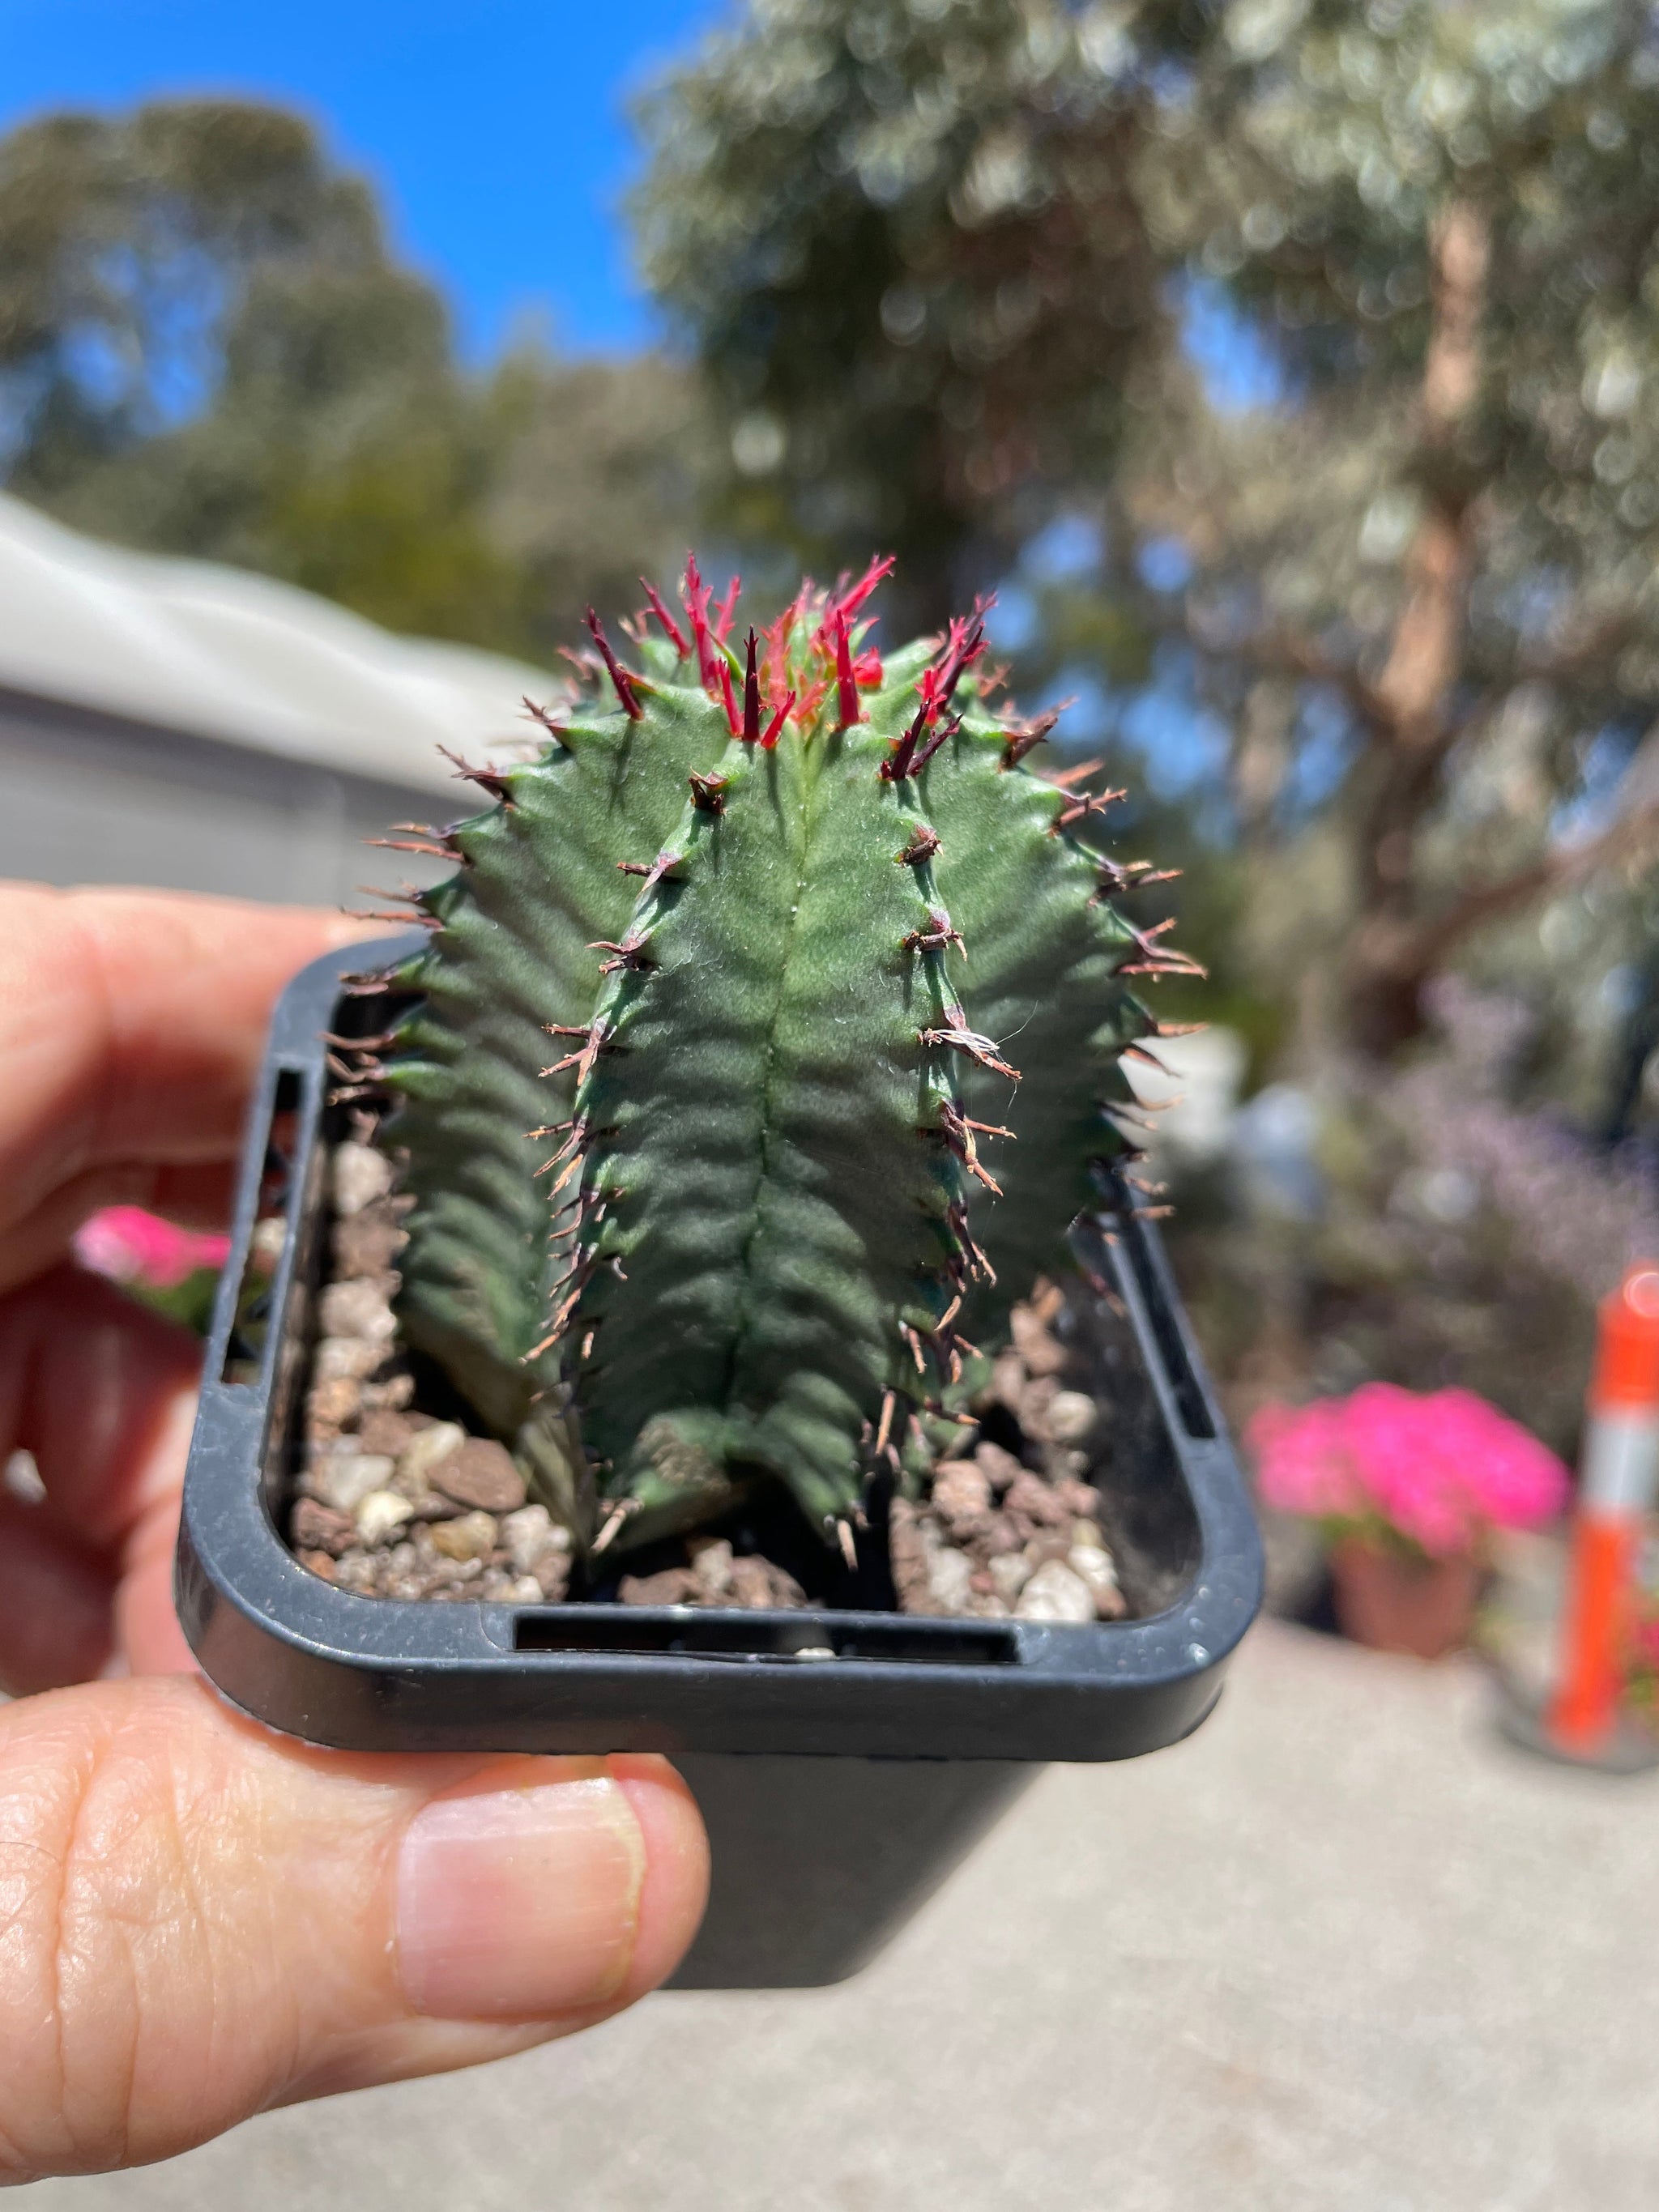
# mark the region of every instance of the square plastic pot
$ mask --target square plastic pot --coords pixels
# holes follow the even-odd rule
[[[1224,1665],[1260,1605],[1262,1558],[1253,1511],[1152,1231],[1109,1188],[1104,1213],[1074,1233],[1080,1261],[1114,1295],[1074,1299],[1066,1321],[1108,1424],[1111,1446],[1101,1516],[1139,1618],[1091,1626],[923,1618],[836,1607],[789,1612],[389,1601],[345,1591],[304,1570],[278,1532],[295,1471],[315,1299],[328,1253],[327,1152],[345,1125],[331,1105],[325,1034],[369,1034],[385,1025],[387,1000],[343,994],[342,979],[410,950],[404,938],[337,951],[301,973],[279,1001],[248,1131],[231,1255],[221,1286],[185,1486],[175,1573],[179,1615],[202,1668],[231,1703],[268,1725],[320,1744],[365,1751],[666,1752],[697,1795],[714,1844],[714,1888],[703,1926],[675,1987],[815,1986],[854,1972],[920,1904],[1044,1762],[1118,1759],[1159,1749],[1191,1732],[1215,1705]]]

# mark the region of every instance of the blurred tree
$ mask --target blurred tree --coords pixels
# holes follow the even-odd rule
[[[1659,42],[1650,10],[1601,0],[1475,0],[1453,9],[1417,0],[1376,0],[1365,9],[1249,0],[1226,10],[1223,46],[1193,91],[1164,212],[1194,278],[1222,286],[1273,344],[1291,398],[1268,419],[1187,433],[1139,489],[1145,514],[1179,535],[1197,568],[1182,610],[1219,694],[1248,725],[1262,684],[1304,729],[1312,701],[1336,709],[1350,764],[1342,782],[1351,928],[1340,984],[1346,1031],[1364,1050],[1382,1054],[1419,1032],[1424,982],[1479,929],[1604,870],[1649,860],[1659,825],[1659,781],[1648,729],[1659,708],[1659,605],[1650,584],[1659,542]]]
[[[1480,929],[1595,872],[1644,862],[1656,817],[1641,738],[1659,704],[1659,640],[1650,578],[1659,521],[1659,33],[1629,0],[753,0],[737,22],[666,80],[644,112],[654,160],[635,203],[646,270],[711,368],[731,443],[731,512],[838,562],[876,539],[908,558],[925,618],[996,573],[1054,512],[1081,504],[1109,517],[1121,613],[1190,653],[1235,732],[1228,769],[1237,829],[1271,892],[1293,840],[1316,896],[1294,884],[1291,927],[1340,976],[1326,1007],[1363,1053],[1385,1055],[1417,1032],[1424,981]],[[1139,662],[1121,617],[1099,665],[1121,690]],[[1056,600],[1077,611],[1078,586],[1047,594],[1049,621],[1023,668],[1053,665]],[[1242,414],[1215,395],[1253,361],[1261,406]]]
[[[567,364],[530,339],[478,377],[457,367],[446,307],[429,282],[395,263],[369,186],[336,167],[302,118],[253,102],[153,102],[127,116],[52,115],[0,139],[0,465],[8,488],[81,527],[144,546],[227,559],[324,592],[390,626],[546,655],[591,599],[632,605],[637,570],[683,548],[696,495],[696,398],[690,379],[660,362]]]
[[[1175,53],[1202,27],[1200,6],[1147,7],[1145,40],[1128,9],[1069,9],[1051,0],[757,0],[664,82],[641,108],[652,162],[633,203],[644,270],[712,374],[731,441],[730,507],[740,526],[793,539],[809,557],[842,566],[874,543],[896,548],[907,621],[936,624],[963,596],[998,574],[1048,500],[1106,480],[1115,453],[1125,379],[1134,359],[1166,340],[1161,265],[1134,187],[1134,159],[1159,106],[1146,52]]]

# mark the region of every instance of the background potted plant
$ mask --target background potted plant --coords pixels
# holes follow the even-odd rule
[[[1462,1647],[1469,1636],[1492,1531],[1534,1528],[1559,1514],[1568,1497],[1568,1472],[1548,1449],[1476,1395],[1456,1388],[1421,1395],[1387,1383],[1372,1382],[1344,1398],[1261,1408],[1248,1429],[1261,1503],[1270,1510],[1315,1519],[1326,1541],[1337,1620],[1346,1635],[1370,1648],[1432,1659]]]
[[[868,1954],[1042,1759],[1122,1757],[1173,1740],[1201,1720],[1260,1595],[1260,1555],[1247,1502],[1146,1218],[1123,1060],[1158,1032],[1137,989],[1189,964],[1121,909],[1151,864],[1116,860],[1088,836],[1114,795],[1027,765],[1053,723],[992,710],[978,615],[881,661],[863,611],[890,562],[829,592],[804,589],[769,628],[732,647],[737,581],[719,606],[690,563],[682,620],[647,586],[659,636],[633,623],[626,667],[591,614],[590,696],[538,720],[548,741],[533,760],[459,770],[489,794],[487,811],[386,841],[458,863],[448,881],[406,898],[425,935],[319,963],[278,1007],[209,1364],[180,1536],[180,1613],[207,1670],[239,1704],[320,1741],[361,1746],[670,1750],[679,1756],[714,1832],[715,1898],[682,1982],[832,1979]]]

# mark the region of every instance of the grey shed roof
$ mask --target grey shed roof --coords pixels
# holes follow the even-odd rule
[[[526,734],[520,699],[558,696],[568,688],[542,669],[465,646],[403,638],[297,587],[216,564],[132,552],[76,533],[15,499],[0,494],[0,689],[94,709],[380,781],[453,789],[453,770],[435,750],[441,743],[471,754]]]

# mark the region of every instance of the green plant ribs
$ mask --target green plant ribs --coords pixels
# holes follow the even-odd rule
[[[1156,1028],[1134,994],[1135,979],[1185,964],[1123,919],[1113,896],[1134,880],[1087,837],[1108,796],[1062,787],[1025,765],[1049,725],[994,715],[981,690],[979,616],[881,663],[861,611],[889,564],[852,584],[801,594],[765,633],[729,642],[736,587],[720,608],[690,563],[684,623],[652,592],[661,640],[631,628],[635,667],[623,667],[595,619],[591,671],[617,703],[572,713],[536,763],[487,775],[497,804],[445,835],[461,869],[419,903],[432,929],[428,948],[398,980],[421,995],[376,1072],[398,1102],[386,1139],[405,1152],[412,1206],[401,1297],[405,1331],[520,1455],[585,1540],[627,1546],[713,1517],[754,1482],[781,1481],[828,1540],[846,1542],[872,1474],[894,1470],[917,1416],[939,1407],[975,1349],[994,1348],[1036,1273],[1064,1262],[1066,1229],[1091,1200],[1092,1164],[1127,1149],[1111,1112],[1127,1099],[1119,1059]],[[557,1432],[580,1480],[550,1483],[534,1437]]]

